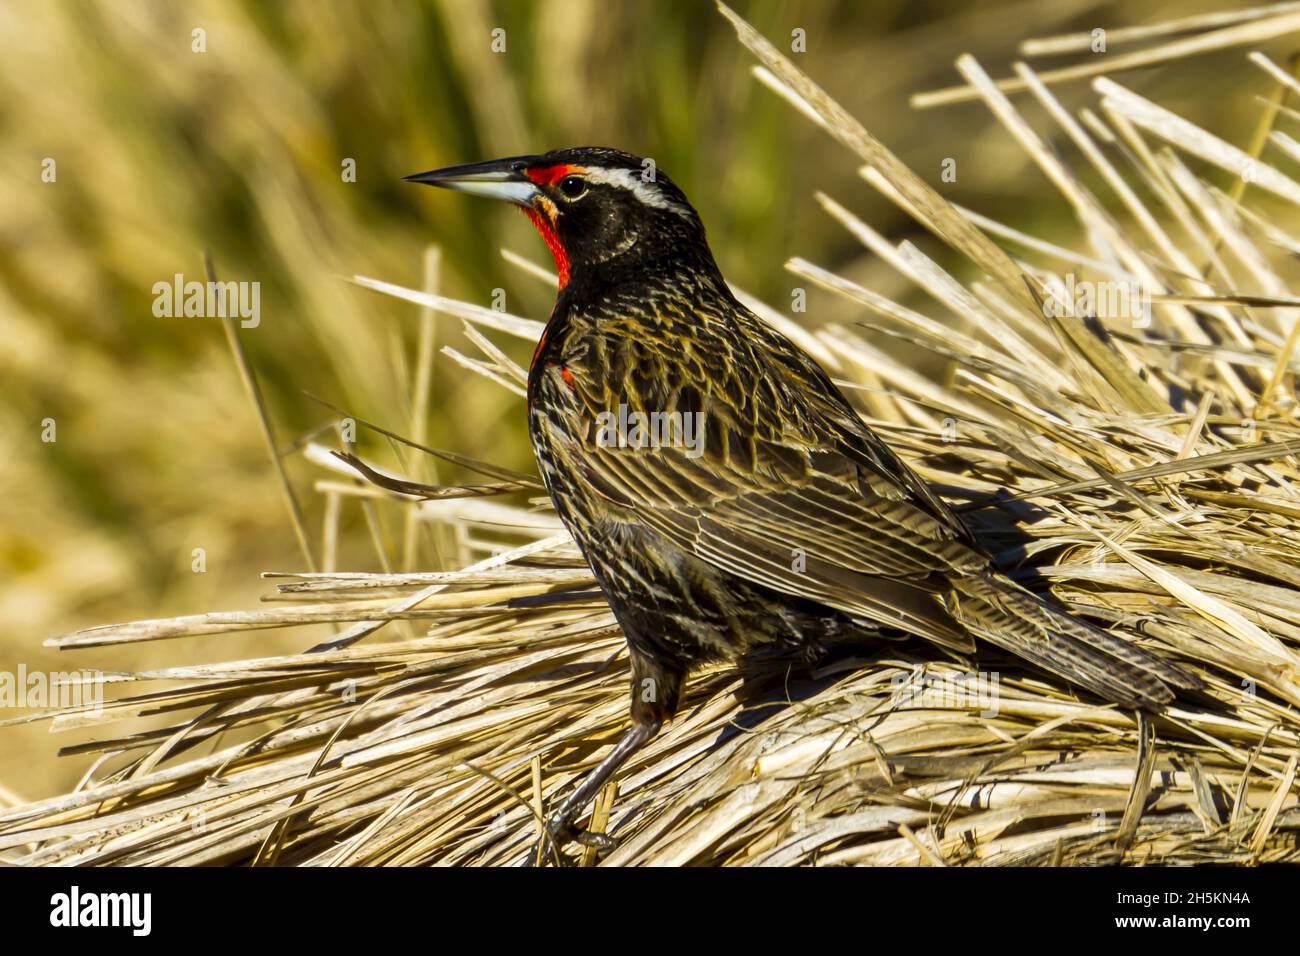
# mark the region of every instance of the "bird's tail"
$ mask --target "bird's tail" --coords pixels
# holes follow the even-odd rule
[[[1173,689],[1195,691],[1204,686],[1198,678],[1129,642],[1074,617],[1044,601],[1007,579],[989,573],[960,578],[947,602],[951,615],[979,638],[1122,706],[1157,711],[1174,699]]]

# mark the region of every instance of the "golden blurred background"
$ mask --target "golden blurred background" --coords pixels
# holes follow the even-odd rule
[[[401,183],[401,176],[442,165],[572,145],[611,145],[654,158],[700,208],[723,270],[735,284],[788,312],[794,280],[780,266],[797,253],[908,303],[915,296],[820,210],[812,194],[823,189],[895,240],[910,237],[947,263],[947,256],[858,178],[855,159],[752,78],[751,61],[711,3],[700,0],[325,0],[165,2],[5,0],[0,10],[0,432],[0,670],[158,667],[195,652],[159,644],[72,659],[40,647],[45,638],[99,623],[254,605],[267,590],[259,571],[303,567],[258,425],[217,319],[154,317],[152,286],[179,273],[200,281],[207,248],[222,278],[261,283],[261,324],[239,332],[263,387],[282,450],[334,418],[304,391],[407,434],[418,308],[353,286],[344,277],[359,273],[419,289],[428,244],[441,248],[440,291],[487,307],[502,288],[508,312],[544,320],[552,292],[501,258],[503,246],[550,267],[525,219],[497,206]],[[736,0],[735,9],[784,49],[797,28],[807,39],[797,63],[904,159],[958,202],[1045,237],[1076,235],[1070,212],[978,103],[915,113],[908,94],[955,83],[954,57],[971,51],[993,75],[1006,75],[1023,38],[1149,22],[1221,8],[1225,3],[1098,3],[1085,0],[949,3],[932,0]],[[517,398],[439,356],[429,410],[430,444],[520,470],[534,470]],[[1198,68],[1125,74],[1124,82],[1234,142],[1246,139],[1267,81],[1230,50],[1194,60]],[[53,756],[59,742],[42,728],[0,728],[0,800],[34,799],[74,785],[88,763]],[[344,511],[338,565],[368,570],[378,563],[360,508]],[[301,635],[275,631],[221,638],[210,657],[267,654],[304,647]],[[311,464],[285,457],[313,536],[323,521]],[[811,291],[804,322],[854,318],[844,303]],[[439,341],[472,353],[456,319],[440,318]],[[528,344],[502,337],[500,347],[526,365]],[[958,182],[939,184],[940,163],[957,159]],[[1067,105],[1086,94],[1085,83],[1059,89]],[[205,549],[206,572],[192,571],[193,548]],[[1223,95],[1225,72],[1235,75],[1233,99]],[[41,440],[51,418],[57,440]]]

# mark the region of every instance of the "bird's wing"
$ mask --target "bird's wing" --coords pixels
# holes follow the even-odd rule
[[[815,600],[872,623],[900,628],[952,648],[970,649],[971,639],[935,599],[948,578],[985,568],[987,560],[946,506],[864,425],[817,366],[794,347],[750,328],[708,347],[684,346],[694,354],[643,353],[619,380],[618,394],[578,365],[566,370],[558,387],[575,406],[571,465],[614,513],[656,531],[671,542],[722,570],[785,594]],[[670,413],[659,421],[658,442],[641,448],[632,426],[646,422],[653,437],[653,418],[636,419],[637,414]]]

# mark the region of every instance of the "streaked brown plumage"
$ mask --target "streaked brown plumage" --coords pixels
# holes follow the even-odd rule
[[[700,220],[681,191],[637,157],[609,149],[583,148],[453,168],[410,177],[416,181],[509,199],[526,208],[556,256],[563,286],[529,371],[529,431],[543,478],[561,518],[584,553],[627,638],[632,666],[632,728],[612,753],[547,819],[555,844],[584,836],[573,824],[606,779],[675,712],[685,674],[700,661],[778,650],[813,659],[830,644],[866,640],[883,629],[921,637],[955,651],[970,652],[977,637],[1126,708],[1158,709],[1198,681],[1173,665],[1046,603],[1000,574],[963,522],[867,427],[813,359],[742,306],[729,290],[709,250]],[[622,405],[627,412],[702,414],[703,446],[619,447],[604,429]]]

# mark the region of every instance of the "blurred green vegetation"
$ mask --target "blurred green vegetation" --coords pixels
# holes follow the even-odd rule
[[[400,432],[407,432],[417,308],[352,287],[342,277],[358,273],[419,288],[426,245],[442,248],[441,292],[486,305],[501,287],[509,312],[544,319],[552,292],[501,259],[502,246],[543,264],[546,255],[523,218],[501,207],[402,184],[400,176],[441,165],[570,145],[608,144],[653,157],[699,206],[729,279],[783,309],[794,285],[780,265],[794,253],[832,266],[906,302],[912,294],[819,211],[812,197],[819,188],[850,205],[891,238],[916,237],[915,227],[860,182],[853,157],[750,77],[751,62],[711,3],[695,0],[332,0],[145,2],[6,0],[0,8],[0,418],[0,578],[0,667],[137,666],[166,660],[167,645],[151,645],[141,658],[58,659],[38,646],[42,638],[103,621],[250,605],[263,590],[257,571],[302,567],[255,421],[216,320],[154,317],[151,286],[178,273],[202,280],[202,250],[211,248],[221,278],[261,282],[261,325],[240,332],[265,389],[282,447],[332,417],[301,394],[307,390]],[[937,181],[942,158],[958,158],[959,182],[942,187],[956,200],[1029,231],[1075,235],[1066,209],[1008,139],[977,103],[914,114],[906,95],[953,82],[952,59],[966,50],[1003,76],[1021,38],[1212,10],[1200,1],[1130,5],[1069,0],[986,3],[741,0],[734,7],[779,45],[800,27],[808,41],[797,62],[908,162]],[[432,444],[527,471],[533,467],[517,399],[440,357],[430,411]],[[1233,53],[1209,58],[1198,86],[1172,85],[1157,73],[1130,81],[1160,101],[1239,141],[1253,120],[1248,97],[1266,87]],[[76,769],[54,763],[45,737],[11,736],[13,763],[0,760],[0,782],[30,797],[75,780]],[[345,568],[376,564],[358,508],[346,511],[340,561]],[[294,456],[287,463],[314,537],[322,520],[313,467]],[[845,305],[814,293],[806,322],[845,317]],[[273,633],[242,642],[250,655],[297,643]],[[472,353],[456,321],[441,318],[439,341]],[[1230,101],[1214,63],[1244,76]],[[499,344],[524,365],[531,348],[508,338]],[[194,547],[207,550],[207,574],[190,572]],[[56,421],[57,442],[40,441],[42,420]],[[491,51],[495,28],[505,29],[506,52]],[[343,181],[342,162],[356,160],[356,183]],[[57,181],[41,181],[46,158],[56,161]],[[193,30],[204,30],[205,52],[193,51]]]

